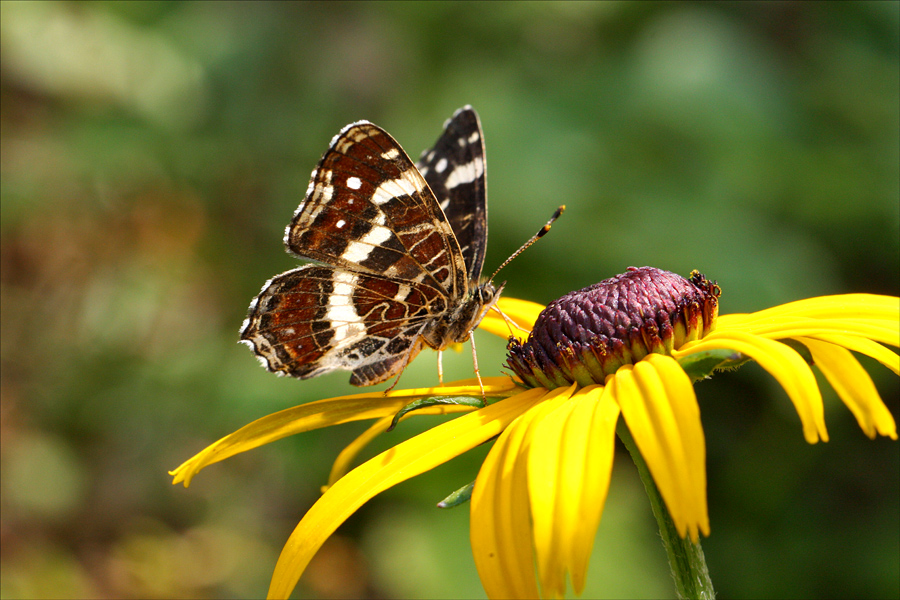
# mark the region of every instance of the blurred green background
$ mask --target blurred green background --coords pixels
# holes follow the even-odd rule
[[[414,158],[434,141],[453,110],[470,102],[482,117],[489,161],[490,237],[485,270],[490,272],[565,202],[569,208],[548,236],[505,269],[506,295],[543,302],[636,266],[651,265],[687,275],[695,267],[722,285],[722,313],[750,311],[806,297],[847,292],[900,293],[900,6],[897,2],[657,3],[1,3],[2,193],[2,525],[0,525],[1,597],[257,597],[264,594],[276,557],[293,526],[316,498],[337,452],[366,427],[358,423],[290,438],[206,469],[187,490],[172,486],[167,472],[216,439],[267,413],[307,401],[354,391],[343,372],[304,382],[275,378],[235,341],[248,304],[266,279],[298,264],[283,251],[281,236],[330,137],[348,122],[366,118],[388,129]],[[697,386],[708,445],[711,537],[703,542],[719,597],[876,598],[900,596],[900,443],[865,438],[851,415],[824,386],[830,443],[808,446],[785,393],[753,364]],[[297,597],[479,597],[482,593],[468,547],[468,510],[438,511],[433,504],[474,477],[485,447],[371,500],[324,546],[299,585]],[[646,499],[629,458],[619,455],[584,597],[662,597],[675,593]],[[434,354],[425,351],[402,377],[402,387],[436,382]],[[481,372],[497,375],[505,353],[503,340],[479,336]],[[880,365],[865,362],[896,418],[899,380]],[[448,379],[471,377],[469,349],[444,358]],[[376,442],[369,455],[435,423],[410,422]]]

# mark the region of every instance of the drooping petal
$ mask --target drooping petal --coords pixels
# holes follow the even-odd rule
[[[349,470],[353,461],[360,451],[379,435],[387,430],[394,419],[394,414],[378,420],[346,447],[339,454],[332,467],[327,485],[322,488],[322,493]],[[412,416],[439,415],[463,412],[471,412],[475,407],[464,405],[441,405],[422,408],[404,415],[400,418],[401,422]]]
[[[479,472],[472,495],[470,519],[470,538],[476,566],[484,588],[489,598],[537,598],[539,594],[534,569],[533,540],[528,490],[527,460],[525,460],[524,445],[529,424],[540,414],[535,410],[529,410],[508,427],[493,446]],[[539,388],[530,391],[540,403],[536,408],[540,408],[546,400],[571,395],[574,387],[550,391]]]
[[[785,304],[748,314],[728,314],[725,324],[729,327],[738,325],[743,322],[763,320],[773,317],[798,316],[819,319],[853,320],[858,319],[872,319],[898,323],[897,315],[900,310],[897,297],[868,294],[846,294],[809,298]],[[723,326],[720,320],[719,327]]]
[[[620,409],[604,386],[595,385],[582,389],[534,424],[530,431],[531,445],[529,452],[529,491],[535,534],[535,547],[543,597],[563,596],[565,592],[565,572],[569,572],[574,590],[578,595],[583,591],[588,563],[608,490],[614,455],[616,423]]]
[[[857,336],[834,334],[822,334],[808,337],[810,337],[855,351],[868,356],[878,361],[898,375],[900,375],[900,355],[869,339]]]
[[[760,320],[751,320],[732,325],[726,318],[726,325],[719,328],[718,332],[738,331],[772,339],[782,339],[805,336],[837,334],[858,336],[897,346],[899,342],[896,326],[881,320],[856,318],[852,320],[830,319],[815,319],[799,316],[775,316]]]
[[[389,416],[379,419],[365,431],[343,449],[339,454],[334,463],[330,472],[327,484],[321,488],[322,494],[339,479],[349,471],[351,463],[361,450],[379,435],[385,432],[393,420],[393,416]]]
[[[869,375],[852,354],[846,349],[824,341],[801,337],[797,339],[809,349],[816,364],[842,400],[855,416],[860,426],[868,437],[873,439],[879,434],[897,439],[896,424],[891,414],[881,399],[876,388]]]
[[[527,428],[523,445],[527,467],[528,493],[531,511],[534,549],[542,597],[547,598],[562,598],[565,594],[566,582],[565,577],[568,561],[566,546],[561,543],[561,532],[570,530],[574,515],[571,506],[565,506],[564,492],[573,491],[559,489],[564,457],[562,453],[564,424],[574,405],[571,401],[573,388],[556,388],[562,393],[544,402],[530,411],[528,424],[524,422],[520,427]]]
[[[679,358],[687,354],[715,349],[725,348],[744,353],[752,358],[774,377],[785,390],[795,407],[801,420],[804,436],[808,443],[817,443],[820,438],[824,441],[828,441],[824,420],[824,410],[821,396],[815,377],[807,364],[797,352],[786,345],[766,338],[730,329],[719,329],[698,341],[689,343],[673,353],[674,358]]]
[[[709,522],[706,495],[705,440],[700,419],[699,409],[690,380],[675,360],[668,356],[652,354],[632,367],[623,367],[607,381],[621,409],[623,417],[649,469],[681,536],[689,534],[694,542],[698,541],[700,532],[709,535]]]
[[[481,468],[472,493],[470,512],[470,541],[476,566],[484,589],[489,598],[537,598],[539,594],[531,565],[533,559],[529,508],[527,502],[527,478],[522,469],[516,468],[524,432],[523,428],[515,427],[517,421],[506,430],[495,443]]]
[[[524,339],[532,328],[539,313],[543,310],[544,306],[533,302],[513,298],[501,297],[495,306],[514,322],[516,326],[510,326],[499,312],[495,310],[490,310],[480,323],[479,328],[495,334],[506,340],[511,334],[520,339]]]
[[[579,446],[577,429],[585,422],[590,424],[589,431],[583,434],[585,456],[578,508],[581,526],[574,529],[570,550],[572,554],[570,576],[575,594],[581,594],[584,588],[587,570],[597,529],[599,525],[608,491],[614,459],[615,449],[616,425],[621,410],[607,387],[601,390],[594,388],[579,399],[576,409],[570,415],[565,433],[567,442],[572,447],[566,449],[565,455],[575,461]],[[579,474],[573,469],[567,469],[567,480],[578,479]],[[569,442],[570,434],[573,439]]]
[[[499,434],[515,419],[535,403],[545,390],[530,390],[435,427],[384,452],[357,467],[338,480],[309,510],[292,533],[277,562],[269,591],[269,598],[288,598],[311,558],[335,529],[369,499],[394,485],[437,466]]]
[[[473,379],[437,387],[383,392],[372,392],[322,400],[304,404],[268,415],[249,424],[209,446],[170,473],[174,478],[173,483],[183,482],[186,488],[192,479],[203,468],[237,454],[297,433],[349,422],[383,417],[394,414],[412,400],[423,397],[445,395],[463,395],[481,396],[481,390]],[[488,397],[505,397],[517,389],[514,381],[507,377],[483,378],[485,393]]]

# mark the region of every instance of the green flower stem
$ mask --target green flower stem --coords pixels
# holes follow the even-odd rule
[[[667,553],[671,571],[675,583],[678,598],[684,600],[693,599],[713,600],[715,596],[701,545],[692,543],[690,538],[681,538],[644,460],[633,438],[624,423],[620,422],[616,432],[634,460],[651,503],[653,513],[658,523],[662,540]]]

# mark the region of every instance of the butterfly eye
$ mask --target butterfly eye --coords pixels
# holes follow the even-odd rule
[[[478,290],[479,299],[482,304],[486,304],[490,302],[497,294],[497,290],[492,284],[488,283],[479,287]]]

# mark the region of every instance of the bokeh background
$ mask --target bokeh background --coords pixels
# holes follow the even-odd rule
[[[165,473],[216,439],[265,414],[303,402],[350,392],[345,372],[303,382],[269,375],[235,338],[248,304],[266,279],[298,264],[282,250],[282,234],[328,141],[346,123],[365,118],[384,126],[415,157],[436,139],[447,116],[469,102],[482,116],[489,160],[490,236],[485,271],[491,271],[565,202],[569,208],[547,237],[504,270],[508,295],[543,302],[636,266],[651,265],[684,274],[698,268],[723,286],[722,312],[751,311],[810,296],[852,292],[900,294],[900,4],[895,2],[657,3],[271,3],[0,3],[2,174],[2,496],[0,595],[5,598],[256,597],[264,594],[276,557],[293,526],[317,497],[336,453],[366,426],[355,424],[290,438],[208,468],[185,491]],[[707,438],[712,536],[703,542],[719,597],[896,598],[900,592],[900,443],[867,439],[827,386],[825,396],[830,443],[808,446],[787,397],[763,370],[751,365],[697,386]],[[301,581],[296,597],[482,597],[468,544],[468,509],[438,511],[433,504],[474,477],[485,447],[371,500],[325,545]],[[674,594],[663,551],[635,469],[624,452],[618,458],[584,597],[662,597]],[[896,419],[899,411],[897,378],[871,360],[865,362]],[[401,386],[436,382],[434,354],[425,351],[403,376]],[[505,343],[479,336],[482,372],[499,373]],[[449,379],[471,377],[469,349],[444,358]],[[370,455],[436,422],[409,422],[373,445]]]

